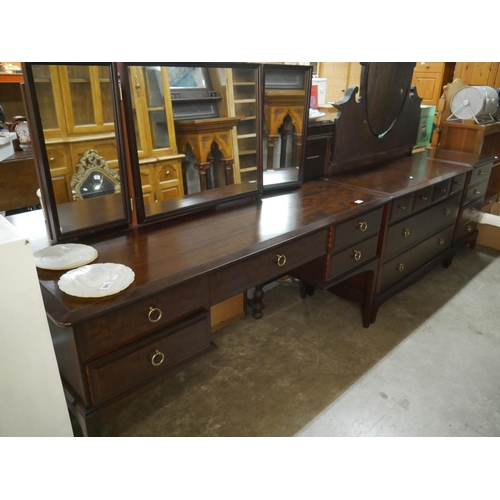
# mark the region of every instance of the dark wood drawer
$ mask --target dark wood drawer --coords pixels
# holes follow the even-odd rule
[[[333,237],[334,241],[333,246],[334,251],[338,251],[357,242],[361,241],[370,237],[379,232],[381,223],[383,207],[377,209],[338,225],[334,227],[334,232]]]
[[[451,183],[450,194],[454,194],[462,191],[465,185],[467,172],[465,173],[460,175],[453,178]]]
[[[446,180],[439,183],[434,186],[433,197],[433,202],[435,202],[447,197],[450,191],[451,179]]]
[[[329,263],[328,279],[331,279],[341,274],[357,267],[361,265],[370,259],[376,256],[377,251],[378,235],[375,235],[368,239],[358,243],[343,251],[332,256]]]
[[[391,223],[400,219],[409,215],[412,211],[413,193],[411,193],[398,198],[393,201],[392,206],[390,219]]]
[[[459,225],[456,232],[455,241],[459,240],[467,236],[473,232],[477,229],[477,224],[478,224],[477,220],[471,219]]]
[[[479,182],[481,182],[485,180],[488,180],[491,173],[492,168],[492,164],[484,166],[476,168],[475,168],[472,172],[469,184],[469,186],[473,185]]]
[[[98,405],[111,399],[134,387],[151,379],[177,364],[209,348],[210,344],[210,327],[209,312],[198,315],[191,319],[169,330],[158,333],[87,365],[87,369],[93,405]]]
[[[438,204],[403,221],[397,223],[389,228],[387,236],[385,255],[385,259],[389,259],[398,253],[441,228],[455,224],[458,213],[460,201],[460,196],[457,195]]]
[[[480,183],[476,183],[475,185],[468,187],[464,204],[467,204],[474,200],[484,199],[488,183],[488,179],[486,179]]]
[[[432,259],[450,248],[453,236],[454,226],[450,226],[437,234],[429,238],[413,248],[383,265],[382,269],[381,288],[382,292],[401,281],[419,269]]]
[[[413,209],[414,212],[418,211],[427,207],[431,205],[433,197],[434,186],[429,186],[425,188],[418,190],[415,194]]]
[[[473,220],[479,218],[481,211],[483,202],[481,198],[464,207],[458,224],[466,224],[469,220]]]
[[[264,252],[253,257],[248,258],[241,262],[234,264],[215,272],[211,275],[212,305],[216,304],[248,289],[266,282],[283,275],[301,265],[326,254],[329,229],[325,229],[286,244],[280,245],[272,250]]]
[[[85,360],[89,360],[115,350],[154,332],[165,328],[174,322],[203,310],[209,310],[210,306],[209,299],[208,278],[204,276],[136,302],[131,305],[92,319],[83,324],[78,326],[78,334],[83,355]]]

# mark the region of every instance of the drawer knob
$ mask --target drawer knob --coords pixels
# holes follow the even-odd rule
[[[274,260],[274,262],[278,264],[279,267],[281,267],[285,265],[286,263],[286,256],[282,254],[276,254]]]
[[[150,305],[148,316],[148,320],[153,323],[157,322],[161,319],[162,315],[162,311],[158,308],[152,307]]]
[[[51,157],[48,159],[52,162],[56,161],[55,160],[55,157]]]
[[[404,205],[399,205],[398,208],[404,211],[405,209],[406,211],[406,206]]]
[[[168,175],[170,175],[170,170],[166,170],[165,174]]]
[[[476,207],[472,207],[471,209],[471,213],[473,214],[477,213],[477,209]]]
[[[479,176],[483,176],[487,174],[486,173],[485,170],[481,169],[479,171]]]
[[[402,236],[407,237],[410,235],[410,230],[408,229],[403,229],[402,234]]]
[[[441,188],[440,192],[441,191],[443,193],[447,193],[447,188]]]
[[[438,238],[438,245],[442,246],[443,244],[444,246],[444,239],[440,238],[439,240]]]
[[[365,232],[368,228],[368,224],[365,222],[361,222],[361,221],[357,223],[357,227],[360,231]]]
[[[448,208],[446,208],[443,213],[445,214],[443,215],[449,215],[451,212],[452,211]]]
[[[427,201],[428,199],[428,197],[426,196],[421,196],[421,198],[423,201]]]
[[[482,192],[478,189],[475,189],[474,191],[474,195],[480,195],[481,193]]]
[[[357,250],[354,250],[352,254],[351,253],[351,258],[354,258],[354,260],[358,261],[360,260],[362,255],[361,251]]]
[[[402,263],[398,263],[397,267],[396,265],[396,270],[399,271],[403,271],[404,269],[404,264]]]
[[[468,232],[472,232],[473,228],[471,227],[473,226],[467,225],[467,230]]]
[[[455,185],[456,183],[459,187],[460,186],[464,183],[461,181],[455,181]]]
[[[165,358],[165,355],[157,349],[155,349],[155,352],[151,358],[151,364],[156,367],[161,365],[163,362]]]

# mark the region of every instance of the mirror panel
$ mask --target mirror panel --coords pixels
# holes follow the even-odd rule
[[[112,227],[127,225],[130,221],[127,199],[128,189],[122,179],[126,178],[121,141],[121,122],[119,110],[115,105],[119,101],[116,69],[113,63],[67,63],[63,64],[43,63],[24,63],[23,68],[31,132],[34,136],[34,153],[40,174],[42,199],[51,239],[57,241],[68,241]]]
[[[264,136],[263,189],[266,190],[300,185],[303,177],[302,167],[304,160],[304,149],[308,120],[312,74],[312,67],[295,65],[265,64],[264,69]]]
[[[360,96],[365,97],[366,113],[368,124],[373,134],[378,137],[382,137],[390,131],[398,119],[409,94],[415,63],[397,63],[368,63],[363,65],[363,71]]]
[[[262,70],[259,64],[227,63],[212,64],[208,63],[120,63],[119,68],[123,89],[129,148],[139,222],[172,217],[227,201],[257,194],[261,191],[262,140],[261,136]]]

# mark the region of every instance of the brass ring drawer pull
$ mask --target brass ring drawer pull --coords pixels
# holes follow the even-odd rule
[[[456,184],[459,186],[463,185],[463,182],[459,182],[455,181],[455,185]]]
[[[471,213],[473,214],[477,213],[477,209],[476,207],[472,207],[471,209]]]
[[[441,188],[440,192],[441,191],[443,193],[447,193],[448,189],[447,191],[447,188]]]
[[[467,230],[468,232],[472,232],[473,228],[471,227],[473,226],[467,225]]]
[[[482,192],[478,189],[475,189],[474,191],[474,195],[480,195],[481,193]]]
[[[479,176],[484,176],[486,174],[485,170],[481,169],[479,171]]]
[[[278,264],[279,267],[281,267],[285,265],[286,263],[286,256],[282,254],[276,254],[275,259],[274,257],[274,262]]]
[[[410,235],[410,230],[408,229],[403,229],[402,234],[402,236],[407,237]]]
[[[361,221],[357,223],[357,227],[360,231],[365,232],[368,228],[368,224],[365,222],[361,222]]]
[[[445,214],[443,215],[449,215],[451,212],[452,211],[448,208],[446,208],[443,213]]]
[[[404,205],[399,205],[398,208],[404,211],[405,209],[406,211],[406,206]]]
[[[159,308],[153,307],[150,306],[148,316],[148,320],[153,323],[154,323],[158,322],[161,318],[162,316],[162,312]]]
[[[396,268],[397,271],[403,271],[404,269],[404,264],[402,263],[398,263],[397,267]]]
[[[444,245],[444,239],[440,238],[439,240],[438,238],[438,245]]]
[[[354,258],[354,260],[359,261],[361,259],[362,255],[361,251],[355,249],[351,255],[352,258]]]
[[[151,364],[156,367],[161,365],[163,362],[165,358],[165,355],[157,349],[155,349],[155,353],[153,355],[151,359]]]
[[[428,197],[426,196],[421,196],[421,198],[423,201],[427,201],[428,199]]]

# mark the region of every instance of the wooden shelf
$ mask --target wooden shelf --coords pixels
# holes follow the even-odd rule
[[[24,79],[22,73],[0,73],[0,83],[23,83]]]

